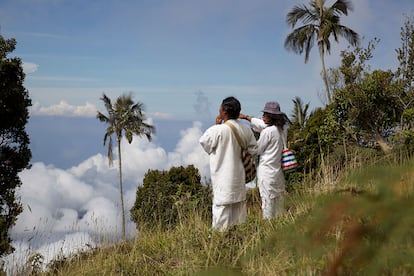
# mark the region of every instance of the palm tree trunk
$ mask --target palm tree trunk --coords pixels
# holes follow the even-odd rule
[[[323,45],[319,47],[321,60],[322,66],[322,75],[325,85],[326,92],[327,104],[330,104],[331,102],[331,97],[328,80],[327,74],[325,66],[324,51]]]
[[[125,225],[126,224],[125,219],[124,203],[123,196],[123,192],[122,173],[122,168],[121,159],[122,161],[121,154],[121,137],[119,137],[117,138],[118,146],[118,154],[119,160],[118,158],[119,172],[119,179],[120,199],[121,205],[122,225],[122,238],[125,242],[126,238],[126,234]]]

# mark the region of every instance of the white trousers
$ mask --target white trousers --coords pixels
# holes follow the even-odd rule
[[[267,196],[261,196],[262,206],[262,211],[263,219],[269,219],[274,218],[284,213],[284,194],[282,193],[277,193],[275,198],[271,198]]]
[[[233,225],[237,225],[246,222],[246,201],[242,201],[237,203],[224,205],[217,205],[213,204],[212,209],[212,228],[220,231],[224,231],[228,227]]]

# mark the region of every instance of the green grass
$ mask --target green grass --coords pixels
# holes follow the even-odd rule
[[[190,219],[183,221],[174,229],[166,231],[154,229],[141,229],[136,240],[109,246],[105,246],[62,260],[58,260],[51,265],[48,272],[38,273],[46,275],[241,275],[414,275],[414,206],[413,200],[414,182],[414,160],[406,164],[397,166],[393,164],[377,165],[361,169],[354,169],[349,173],[340,176],[333,188],[328,190],[325,183],[322,188],[314,185],[303,184],[317,188],[303,190],[286,196],[286,204],[287,212],[281,217],[271,220],[262,220],[256,190],[250,196],[247,222],[221,233],[210,229],[210,221],[203,219],[202,214],[195,213]]]

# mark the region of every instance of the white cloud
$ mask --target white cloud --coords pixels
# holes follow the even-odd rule
[[[39,102],[36,102],[31,106],[30,111],[31,115],[38,116],[54,116],[77,117],[95,117],[97,113],[97,107],[93,104],[86,102],[85,105],[71,105],[64,100],[61,100],[58,104],[47,106],[49,107],[42,107]],[[158,119],[167,120],[171,119],[175,119],[175,115],[171,113],[161,112],[150,112],[145,115],[150,116],[147,120]]]
[[[22,185],[19,191],[24,209],[11,233],[13,237],[16,252],[4,258],[9,269],[15,269],[16,262],[22,264],[26,262],[28,257],[37,252],[43,255],[46,263],[60,255],[66,256],[78,250],[83,250],[95,245],[102,240],[107,242],[120,237],[121,219],[120,213],[117,164],[116,159],[113,167],[109,167],[107,158],[101,154],[96,154],[78,165],[66,170],[61,169],[41,163],[34,163],[31,169],[25,170],[20,174]],[[198,142],[201,132],[201,123],[195,121],[192,127],[181,132],[181,138],[174,151],[168,153],[148,140],[136,137],[130,145],[124,138],[122,145],[123,176],[125,207],[127,223],[127,234],[130,238],[136,235],[136,226],[130,219],[129,211],[135,200],[137,186],[142,184],[145,173],[150,169],[168,170],[172,166],[176,166],[193,164],[199,169],[202,176],[209,178],[208,154],[204,153]]]
[[[175,119],[176,116],[175,115],[171,113],[156,112],[152,112],[147,114],[149,115],[147,116],[150,116],[156,119],[162,119],[166,120],[171,119]]]
[[[23,62],[22,67],[23,65],[23,71],[27,74],[36,72],[38,70],[39,66],[38,64],[27,62]]]
[[[182,164],[193,164],[199,169],[202,176],[207,176],[209,173],[209,169],[207,159],[207,155],[199,144],[199,139],[202,135],[201,128],[202,126],[200,122],[194,122],[193,127],[185,130],[181,131],[181,135],[182,139],[178,143],[174,152],[169,153],[169,166],[176,166]]]
[[[66,101],[62,100],[56,105],[52,105],[48,107],[41,107],[38,102],[34,103],[30,110],[31,115],[48,116],[58,116],[79,117],[95,117],[97,113],[97,109],[94,105],[87,102],[82,106],[74,106],[67,103]]]

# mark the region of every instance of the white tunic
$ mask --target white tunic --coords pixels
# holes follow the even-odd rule
[[[251,122],[253,129],[260,131],[261,129],[259,140],[257,141],[258,147],[258,154],[260,157],[257,172],[258,184],[261,194],[269,198],[275,198],[278,194],[283,193],[285,186],[284,174],[281,165],[281,159],[283,148],[282,134],[286,140],[286,131],[280,132],[276,126],[268,126],[260,119],[252,117]]]
[[[215,125],[207,129],[201,137],[199,141],[204,150],[210,155],[210,169],[213,192],[213,203],[216,205],[225,205],[240,202],[246,200],[245,172],[241,159],[241,148],[232,132],[231,128],[223,123],[219,125]],[[237,120],[229,120],[236,128],[241,138],[247,146],[248,153],[257,156],[257,143],[253,133],[249,127]]]

